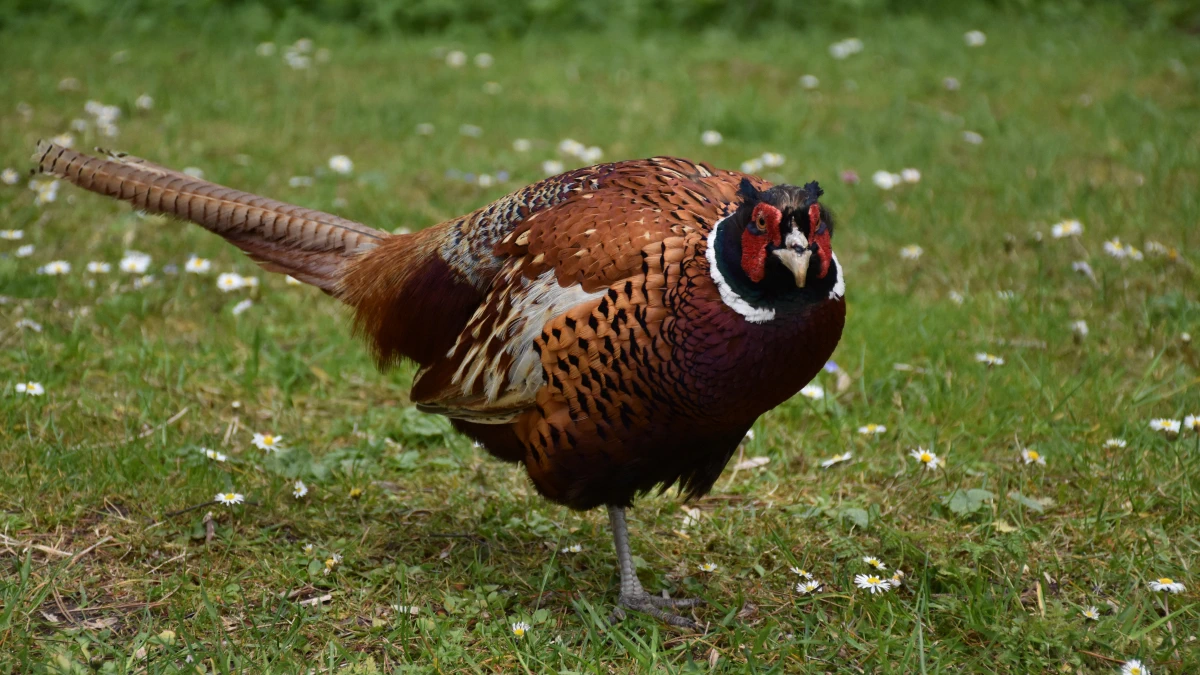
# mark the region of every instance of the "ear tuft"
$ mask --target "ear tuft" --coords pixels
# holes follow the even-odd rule
[[[817,181],[812,181],[804,186],[804,189],[807,195],[805,206],[810,206],[818,200],[824,193],[823,189],[819,185]]]
[[[748,200],[752,200],[757,201],[761,199],[761,192],[753,185],[749,179],[745,177],[741,179],[738,190],[739,195]]]

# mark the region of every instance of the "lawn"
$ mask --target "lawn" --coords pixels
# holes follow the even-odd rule
[[[1154,674],[1200,672],[1200,432],[1159,432],[1150,421],[1200,415],[1200,46],[1195,37],[1102,20],[1050,23],[986,14],[971,23],[888,17],[836,33],[816,29],[758,34],[536,35],[520,40],[366,35],[337,27],[263,35],[235,24],[120,31],[46,25],[0,36],[0,166],[17,170],[16,185],[0,185],[0,230],[22,230],[22,239],[0,241],[0,672],[607,672],[1112,673],[1137,658]],[[776,183],[820,180],[840,225],[833,243],[847,271],[848,320],[841,344],[814,391],[765,415],[708,497],[686,505],[673,493],[643,498],[631,512],[634,552],[646,588],[702,596],[706,634],[677,630],[640,615],[608,626],[617,577],[605,513],[577,513],[542,501],[519,469],[492,460],[406,400],[412,368],[379,374],[334,300],[263,271],[217,237],[66,186],[29,190],[27,173],[36,140],[70,132],[76,148],[112,147],[237,187],[389,229],[418,229],[467,212],[543,176],[546,160],[582,165],[558,150],[563,138],[600,148],[605,160],[671,153],[731,168],[771,152],[785,160],[755,170]],[[875,595],[854,586],[870,555],[906,575],[900,587]],[[882,189],[874,176],[917,168],[920,180]],[[253,276],[259,285],[219,291],[219,273]],[[830,44],[857,36],[863,50],[836,60]],[[791,566],[807,569],[823,586],[803,594]],[[1185,585],[1179,595],[1153,591],[1148,583],[1165,576]],[[282,451],[255,448],[253,433],[281,435]],[[930,471],[909,453],[922,446],[943,463]],[[246,495],[240,506],[204,503],[229,490]],[[1054,224],[1078,219],[1083,232],[1056,238]],[[212,261],[205,274],[186,270],[192,254]],[[328,168],[335,154],[353,161],[348,175]],[[970,29],[985,31],[986,44],[967,46]],[[69,274],[37,273],[61,259]],[[702,144],[705,130],[720,131],[721,144]]]

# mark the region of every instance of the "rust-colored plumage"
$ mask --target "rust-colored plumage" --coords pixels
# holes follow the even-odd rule
[[[411,397],[423,411],[445,415],[499,458],[523,463],[541,495],[576,509],[609,506],[622,563],[622,604],[686,625],[640,588],[623,551],[624,509],[641,492],[678,483],[690,497],[707,493],[754,419],[796,393],[823,365],[840,339],[845,314],[843,273],[829,245],[833,224],[818,201],[820,187],[772,186],[757,178],[667,157],[590,166],[543,180],[467,215],[409,235],[391,235],[351,221],[207,183],[124,155],[97,158],[42,142],[35,157],[39,170],[145,209],[191,220],[236,244],[264,267],[312,283],[347,304],[382,366],[406,357],[421,365]]]

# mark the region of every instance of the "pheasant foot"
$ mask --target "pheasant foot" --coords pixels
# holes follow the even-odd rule
[[[696,607],[704,602],[698,598],[674,598],[653,596],[645,591],[636,575],[629,546],[628,531],[623,507],[609,507],[610,522],[612,526],[620,573],[620,594],[617,605],[609,616],[610,623],[615,623],[625,618],[625,609],[641,612],[654,617],[671,625],[699,630],[700,626],[695,620],[663,610]]]

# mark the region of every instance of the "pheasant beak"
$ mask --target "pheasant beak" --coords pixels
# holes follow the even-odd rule
[[[788,235],[785,243],[787,247],[774,250],[773,254],[793,273],[797,288],[805,288],[810,262],[813,252],[809,247],[808,239],[801,233],[795,230]]]

